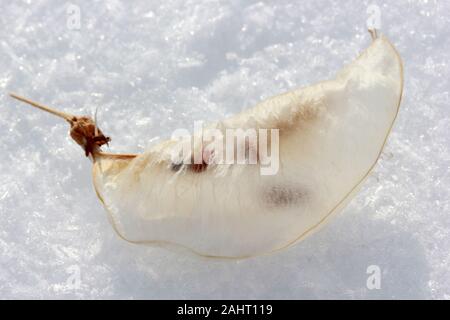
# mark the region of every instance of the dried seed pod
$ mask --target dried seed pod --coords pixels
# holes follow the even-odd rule
[[[345,206],[371,171],[380,155],[398,112],[403,88],[403,72],[401,58],[387,39],[372,32],[375,41],[355,61],[341,71],[335,79],[275,96],[246,111],[212,126],[223,131],[227,129],[279,129],[279,140],[270,140],[269,145],[279,144],[279,170],[273,175],[260,175],[261,156],[259,152],[257,165],[193,163],[172,162],[171,157],[179,143],[174,140],[162,142],[140,155],[102,153],[99,148],[109,141],[89,118],[68,115],[19,97],[14,97],[66,119],[71,125],[71,135],[93,159],[93,178],[96,191],[109,214],[114,228],[123,239],[135,243],[177,244],[204,256],[223,257],[247,257],[275,251],[293,244],[319,228],[331,216]]]

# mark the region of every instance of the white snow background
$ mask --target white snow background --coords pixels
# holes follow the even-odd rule
[[[444,1],[188,1],[0,1],[0,298],[308,298],[450,298],[450,259],[449,170],[450,118],[449,113],[450,1]],[[175,128],[192,128],[194,120],[215,120],[240,111],[269,96],[332,77],[371,43],[366,29],[367,9],[372,2],[381,9],[381,28],[401,53],[405,69],[405,87],[400,113],[378,165],[355,199],[323,229],[302,242],[276,254],[237,261],[211,260],[161,248],[132,245],[119,239],[107,221],[106,213],[95,194],[91,179],[91,164],[77,145],[68,137],[68,125],[63,121],[10,98],[6,94],[13,91],[35,100],[75,114],[91,114],[99,106],[99,127],[113,138],[109,152],[140,152],[158,139],[168,138]],[[372,264],[381,268],[381,289],[369,290],[366,286],[367,268]],[[80,7],[80,30],[68,28],[69,4]],[[73,286],[73,274],[79,270],[79,286]]]

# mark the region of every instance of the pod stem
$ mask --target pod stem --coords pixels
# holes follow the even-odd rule
[[[101,156],[116,159],[131,159],[137,156],[133,154],[117,154],[103,153],[100,149],[101,146],[108,143],[111,139],[103,134],[96,124],[97,112],[95,114],[95,120],[87,116],[77,116],[62,112],[28,99],[13,93],[8,94],[13,98],[26,103],[39,109],[64,119],[70,123],[70,135],[74,141],[83,148],[87,157],[92,156],[92,160],[95,162],[97,156]]]
[[[33,101],[13,93],[8,94],[13,98],[26,103],[37,108],[62,118],[71,123],[75,117],[75,116],[72,115],[49,107]]]

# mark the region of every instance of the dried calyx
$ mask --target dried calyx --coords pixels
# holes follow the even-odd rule
[[[90,117],[85,116],[77,117],[75,116],[71,119],[67,121],[71,124],[70,132],[70,136],[84,149],[86,157],[92,154],[93,158],[99,151],[101,146],[108,143],[112,138],[105,136],[102,132],[96,125],[94,120]]]
[[[12,93],[9,95],[16,99],[31,105],[37,108],[55,115],[64,119],[70,124],[70,135],[75,141],[78,144],[83,148],[87,157],[91,154],[93,159],[95,159],[95,155],[100,154],[100,147],[110,141],[110,137],[105,136],[97,126],[95,122],[91,117],[85,116],[80,116],[80,117],[65,113],[40,104]]]

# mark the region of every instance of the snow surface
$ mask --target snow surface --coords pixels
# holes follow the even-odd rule
[[[450,170],[449,61],[450,1],[373,1],[381,10],[381,28],[401,52],[405,67],[404,96],[399,116],[384,152],[374,172],[351,204],[320,231],[298,244],[276,254],[238,261],[211,260],[161,248],[132,245],[121,240],[115,235],[94,192],[91,179],[91,164],[68,136],[66,123],[11,99],[6,94],[13,91],[60,109],[78,114],[92,114],[98,105],[100,128],[113,138],[110,152],[139,152],[158,139],[168,137],[175,128],[191,128],[195,119],[214,120],[235,113],[271,95],[331,77],[371,42],[366,30],[367,8],[373,2],[355,1],[128,1],[71,1],[81,9],[81,29],[73,30],[67,25],[69,1],[0,1],[0,218],[0,298],[9,298],[405,298],[450,298],[450,221],[449,208]],[[381,268],[381,289],[369,290],[366,286],[367,268],[372,264]],[[79,269],[79,287],[72,279]]]

